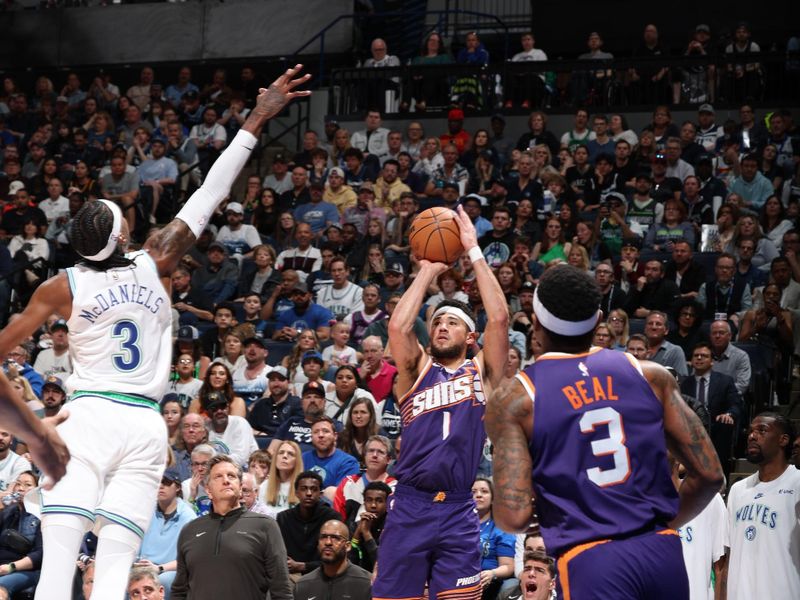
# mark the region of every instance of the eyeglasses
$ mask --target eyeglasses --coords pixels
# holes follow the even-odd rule
[[[624,320],[622,317],[618,317],[614,316],[616,317],[611,317],[610,316],[609,321],[614,322],[624,322]]]
[[[194,467],[207,467],[209,463],[209,461],[197,462],[199,461],[192,461],[191,464]]]
[[[336,534],[327,534],[321,533],[319,536],[320,541],[324,541],[329,540],[336,543],[341,543],[347,541],[346,537]]]
[[[190,364],[194,361],[191,359],[179,359],[179,364]]]

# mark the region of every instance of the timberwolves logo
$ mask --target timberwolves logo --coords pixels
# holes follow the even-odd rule
[[[746,539],[749,541],[753,541],[755,539],[757,532],[756,533],[756,528],[754,526],[750,526],[748,527],[747,527],[744,534]]]

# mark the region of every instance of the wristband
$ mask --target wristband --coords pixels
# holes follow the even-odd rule
[[[163,565],[158,565],[158,572],[159,574],[163,574],[165,570]]]
[[[13,562],[9,563],[8,564],[9,573],[13,573],[17,571],[17,568],[15,563]]]
[[[472,263],[474,263],[481,260],[485,260],[485,256],[483,255],[482,251],[479,246],[474,246],[468,250],[467,254],[470,259]]]

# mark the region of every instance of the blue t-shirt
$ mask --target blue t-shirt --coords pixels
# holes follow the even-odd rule
[[[331,486],[337,486],[343,479],[349,475],[357,475],[360,471],[360,467],[358,461],[352,456],[337,448],[332,456],[320,459],[315,450],[308,451],[303,453],[303,465],[305,469],[317,472],[323,479],[323,488]]]
[[[513,558],[515,554],[515,536],[504,532],[497,527],[493,520],[491,518],[480,524],[481,570],[490,570],[499,567],[498,557],[509,557]]]
[[[287,327],[292,327],[299,331],[305,329],[311,329],[315,330],[319,327],[328,327],[335,318],[333,314],[326,308],[314,303],[310,303],[306,311],[301,315],[298,314],[295,306],[280,313],[277,319],[278,328]]]
[[[294,216],[297,221],[309,224],[314,234],[318,233],[326,229],[330,223],[338,223],[340,218],[339,213],[335,205],[324,201],[317,203],[305,203],[298,206],[294,211]]]

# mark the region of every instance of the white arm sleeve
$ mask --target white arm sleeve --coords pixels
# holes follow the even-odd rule
[[[257,142],[256,138],[247,131],[240,129],[236,136],[225,151],[219,157],[210,170],[203,184],[189,199],[177,215],[177,218],[185,222],[196,237],[200,236],[217,206],[230,192],[233,183],[248,159]]]

